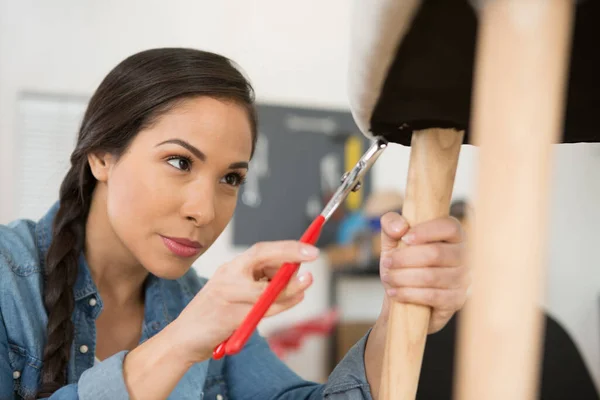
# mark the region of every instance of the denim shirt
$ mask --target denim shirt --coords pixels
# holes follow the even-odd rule
[[[56,203],[40,221],[18,220],[6,225],[0,225],[0,400],[33,398],[41,383],[42,357],[46,334],[47,316],[43,300],[43,280],[45,255],[51,242],[52,221],[57,210]],[[169,399],[289,399],[371,399],[364,366],[364,351],[368,333],[354,346],[331,374],[326,385],[303,380],[288,368],[270,349],[265,339],[255,332],[243,350],[236,355],[194,364],[179,382]],[[75,328],[67,374],[68,383],[49,398],[57,400],[64,399],[127,399],[128,395],[123,376],[123,361],[127,351],[119,352],[94,366],[96,336],[95,321],[101,312],[103,304],[82,253],[79,259],[78,274],[74,290],[75,307],[72,317]],[[178,280],[166,280],[150,275],[145,286],[145,311],[141,343],[153,336],[174,320],[206,282],[191,270]]]

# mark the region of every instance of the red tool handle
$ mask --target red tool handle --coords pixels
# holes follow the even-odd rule
[[[216,347],[213,352],[213,359],[221,359],[225,354],[230,355],[235,354],[241,350],[265,314],[286,286],[299,267],[300,263],[285,263],[277,272],[265,290],[246,317],[240,326],[231,336]],[[311,224],[301,237],[300,242],[311,244],[316,244],[326,219],[320,214]]]

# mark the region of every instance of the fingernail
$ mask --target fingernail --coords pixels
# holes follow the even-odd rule
[[[403,221],[401,220],[397,220],[393,222],[392,222],[390,226],[391,230],[394,232],[399,233],[404,229],[405,225]]]
[[[385,257],[381,259],[381,267],[386,268],[390,268],[392,265],[392,259],[389,257]]]
[[[305,245],[301,247],[301,253],[303,256],[310,257],[314,257],[318,256],[319,252],[319,249],[313,246],[309,245]]]
[[[390,278],[389,275],[385,274],[383,276],[382,274],[382,278],[381,276],[382,281],[387,282],[389,282]]]
[[[301,273],[297,278],[300,283],[306,283],[308,279],[308,273]]]
[[[412,244],[413,243],[415,239],[415,235],[412,233],[408,233],[402,237],[402,241],[408,244]]]
[[[396,295],[397,294],[397,290],[395,289],[388,289],[387,292],[388,296],[392,297]]]

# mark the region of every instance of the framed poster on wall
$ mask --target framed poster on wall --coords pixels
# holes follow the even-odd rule
[[[233,244],[237,246],[248,246],[260,241],[299,239],[312,220],[316,217],[340,183],[344,172],[352,168],[370,144],[359,131],[350,112],[258,104],[259,137],[254,157],[251,162],[246,184],[242,187],[233,222]],[[332,243],[339,223],[344,214],[359,209],[372,188],[367,174],[360,190],[350,195],[345,203],[326,225],[317,245],[323,246]]]

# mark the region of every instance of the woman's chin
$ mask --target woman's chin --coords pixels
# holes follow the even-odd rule
[[[202,250],[193,256],[185,257],[179,256],[168,251],[162,251],[157,254],[140,254],[140,258],[142,257],[145,259],[140,260],[148,272],[159,278],[173,280],[181,278],[184,275],[191,269],[193,264],[205,251],[205,249],[200,249]]]
[[[191,268],[188,268],[184,270],[174,269],[170,269],[162,271],[158,273],[154,273],[154,275],[161,279],[174,280],[178,279],[185,275],[189,270]]]
[[[151,267],[147,269],[150,273],[159,278],[171,280],[175,280],[180,278],[184,275],[190,270],[192,266],[192,262],[182,263],[184,262],[174,262],[170,260]]]

